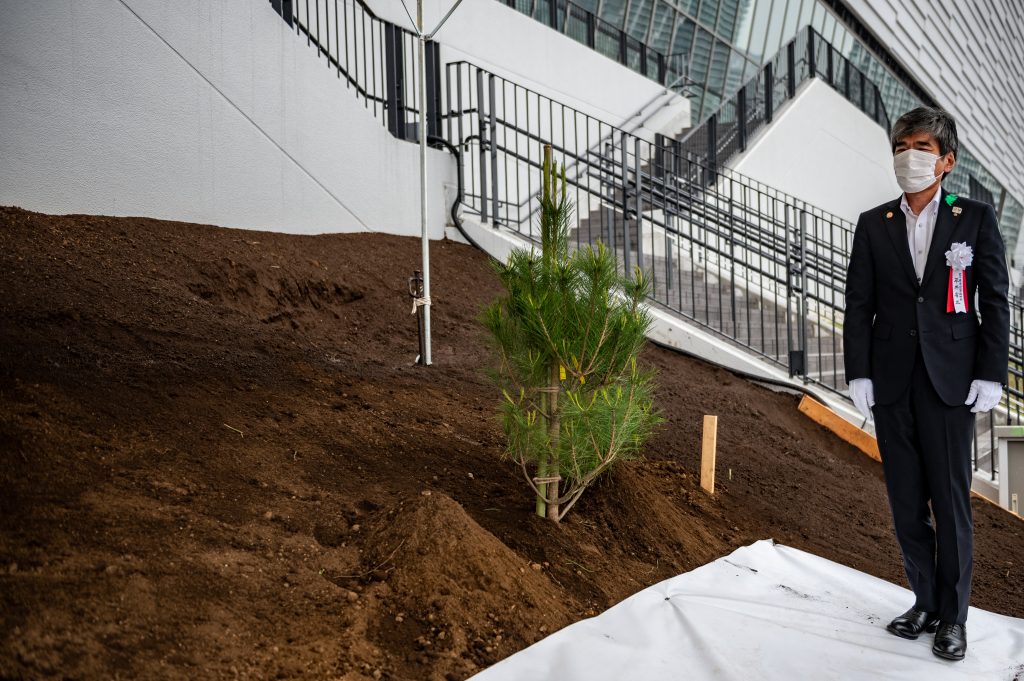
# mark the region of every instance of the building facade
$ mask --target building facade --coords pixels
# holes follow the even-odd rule
[[[958,117],[961,145],[957,171],[945,182],[949,190],[994,204],[1011,257],[1015,250],[1024,217],[1024,180],[1012,165],[1024,143],[1024,12],[1021,4],[1005,0],[972,0],[963,4],[947,0],[568,0],[663,55],[670,64],[683,64],[695,125],[710,116],[803,28],[811,26],[878,85],[890,120],[921,104],[942,106]],[[550,11],[549,0],[515,0],[519,10],[536,16]]]

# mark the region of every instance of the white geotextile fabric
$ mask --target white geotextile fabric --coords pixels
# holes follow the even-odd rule
[[[887,633],[884,624],[914,603],[911,591],[809,553],[764,540],[739,549],[728,556],[645,589],[597,616],[569,626],[472,677],[473,681],[614,681],[825,680],[876,681],[880,679],[1024,681],[1024,621],[972,608],[967,621],[968,653],[964,662],[948,662],[931,653],[932,635],[924,634],[914,642]]]

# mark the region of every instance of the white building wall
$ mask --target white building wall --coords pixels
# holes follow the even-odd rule
[[[394,139],[307,43],[290,29],[265,0],[243,0],[163,2],[159,0],[0,0],[0,203],[44,212],[134,215],[299,233],[373,230],[412,235],[420,234],[418,146]],[[655,83],[494,0],[467,0],[441,32],[443,62],[464,57],[613,123],[621,123],[665,90]],[[428,225],[433,238],[442,237],[456,178],[454,158],[445,151],[429,149]],[[496,26],[489,41],[475,22]],[[430,28],[442,14],[426,12]]]
[[[613,125],[631,128],[653,110],[651,104],[666,92],[659,84],[497,0],[463,0],[435,37],[442,45],[441,62],[466,60],[492,72]],[[367,0],[377,16],[411,29],[412,25],[399,0]],[[424,23],[428,32],[436,26],[456,0],[423,0]],[[689,120],[689,100],[675,97],[685,108]],[[406,1],[414,12],[416,4]]]
[[[250,0],[166,2],[154,0],[71,0],[31,3],[3,0],[0,8],[0,202],[43,212],[136,215],[289,232],[376,231],[419,234],[418,148],[413,144],[398,142],[365,109],[266,3]],[[447,153],[430,150],[428,157],[432,186],[428,204],[432,234],[441,236],[446,212],[440,181],[454,179],[454,163]]]
[[[1024,146],[1024,4],[1017,0],[974,0],[967,2],[952,0],[844,0],[844,4],[862,21],[940,105],[950,111],[960,122],[958,129],[961,141],[1018,200],[1024,201],[1024,178],[1018,166]]]
[[[734,170],[854,223],[861,212],[900,195],[892,167],[892,156],[885,130],[821,80],[813,79],[803,86],[795,98],[780,110],[772,123],[762,130],[745,153],[739,154],[729,166]]]

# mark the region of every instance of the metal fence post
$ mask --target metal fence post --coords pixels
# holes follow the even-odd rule
[[[660,133],[655,133],[654,150],[652,169],[652,176],[659,179],[664,177],[665,171],[665,152],[664,147],[666,138]]]
[[[807,242],[806,229],[807,213],[801,210],[799,214],[800,235],[799,254],[800,277],[799,296],[800,305],[799,310],[800,337],[799,360],[800,371],[806,383],[808,379],[809,365],[807,354],[807,310],[808,312],[806,246]],[[793,207],[794,213],[797,208]]]
[[[773,119],[773,99],[774,81],[773,64],[770,60],[765,66],[763,72],[764,78],[765,123],[771,123]]]
[[[489,89],[489,117],[490,133],[489,133],[491,164],[491,178],[492,220],[493,225],[497,227],[499,223],[499,207],[497,163],[496,118],[495,74],[490,74],[488,79]]]
[[[423,105],[427,106],[427,135],[428,143],[431,136],[440,137],[442,133],[440,64],[439,57],[439,44],[435,41],[431,40],[426,42],[426,91],[422,94],[424,101]]]
[[[795,80],[795,39],[787,45],[786,55],[787,63],[787,91],[789,99],[795,96],[796,81]]]
[[[404,77],[404,46],[401,32],[398,27],[390,23],[385,23],[384,28],[385,47],[386,101],[388,130],[395,137],[403,140],[408,138],[405,122]]]
[[[717,170],[717,130],[718,114],[716,113],[709,118],[707,122],[708,149],[707,152],[707,168],[706,185],[709,186],[715,182],[717,178],[716,174]]]
[[[271,0],[272,7],[284,20],[290,27],[294,27],[293,18],[292,0]]]
[[[479,142],[479,157],[480,213],[482,223],[486,224],[488,220],[487,183],[486,173],[487,159],[487,128],[485,117],[483,101],[484,91],[482,70],[476,69],[476,96]]]
[[[587,46],[593,49],[595,47],[596,39],[596,18],[594,14],[590,12],[587,12],[586,17],[586,42]]]
[[[629,198],[628,175],[628,160],[627,133],[623,130],[620,137],[621,157],[622,199],[623,228],[624,274],[628,274],[631,268],[630,248],[629,221]]]
[[[739,149],[741,152],[746,150],[747,140],[747,113],[746,88],[744,87],[737,92],[737,120]]]
[[[827,80],[830,86],[834,87],[835,83],[834,74],[834,54],[833,56],[834,49],[828,44],[827,53]]]
[[[614,206],[615,201],[614,190],[614,142],[610,141],[605,143],[605,151],[604,158],[611,164],[612,172],[609,173],[611,180],[603,182],[608,191],[608,206],[606,210],[607,220],[607,244],[614,254],[616,245]]]
[[[793,349],[792,300],[793,296],[792,277],[791,223],[789,219],[789,209],[787,205],[784,229],[785,240],[784,245],[785,292],[786,306],[786,347],[789,377],[793,377],[794,373]]]
[[[808,38],[808,63],[810,75],[813,78],[817,76],[816,65],[815,31],[811,28],[809,26],[807,30]]]
[[[635,201],[636,213],[637,245],[637,266],[642,269],[644,265],[643,246],[642,192],[643,188],[641,170],[641,139],[635,136],[634,141],[634,184],[636,195]]]

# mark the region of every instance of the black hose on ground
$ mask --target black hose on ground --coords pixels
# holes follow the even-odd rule
[[[462,201],[463,195],[462,191],[463,183],[462,171],[463,173],[461,154],[460,150],[445,139],[434,136],[428,136],[428,145],[432,145],[437,144],[443,146],[451,153],[455,156],[457,163],[457,196],[450,209],[450,215],[455,226],[462,236],[475,248],[485,253],[487,252],[482,248],[469,235],[464,228],[460,219],[457,214],[458,208]]]

